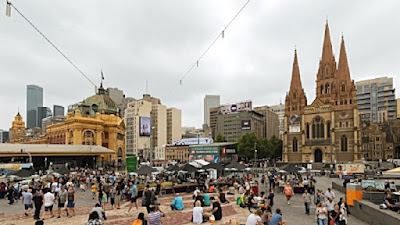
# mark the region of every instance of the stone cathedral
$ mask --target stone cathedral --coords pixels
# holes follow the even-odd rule
[[[360,125],[356,97],[356,89],[354,82],[351,78],[343,36],[341,42],[339,60],[337,65],[333,52],[328,23],[327,21],[325,28],[325,33],[323,47],[316,79],[316,97],[310,105],[307,105],[307,99],[301,81],[297,55],[295,50],[290,89],[285,98],[285,107],[283,149],[282,161],[287,162],[330,163],[356,161],[361,160]]]

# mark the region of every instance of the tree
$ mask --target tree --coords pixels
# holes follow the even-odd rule
[[[223,136],[219,134],[215,139],[214,142],[217,143],[223,142],[227,142],[226,138]]]
[[[248,159],[254,158],[255,148],[255,144],[256,142],[258,146],[259,145],[259,141],[255,135],[254,133],[247,133],[239,138],[238,143],[238,151],[239,157],[242,157]]]
[[[271,156],[274,158],[280,158],[282,157],[282,153],[283,141],[274,136],[273,135],[269,141],[271,144]]]

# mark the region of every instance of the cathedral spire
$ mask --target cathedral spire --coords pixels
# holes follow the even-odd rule
[[[325,63],[326,62],[328,62],[332,60],[334,56],[333,55],[332,45],[331,42],[330,33],[329,29],[328,20],[326,20],[325,31],[324,41],[322,55],[321,61]]]
[[[340,52],[339,61],[338,63],[337,78],[338,81],[350,81],[350,74],[347,57],[343,35],[342,36]]]
[[[300,76],[300,72],[298,62],[297,54],[297,50],[295,48],[294,60],[293,62],[292,75],[290,89],[291,91],[295,89],[303,90],[302,89],[302,85]]]

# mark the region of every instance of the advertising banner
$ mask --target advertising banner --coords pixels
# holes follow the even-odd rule
[[[242,130],[251,130],[251,120],[242,120]]]
[[[135,172],[137,168],[137,157],[135,156],[128,156],[130,157],[126,157],[126,160],[127,172]]]
[[[365,164],[337,164],[336,167],[336,174],[342,174],[349,175],[356,174],[360,174],[364,173]]]
[[[146,117],[140,117],[139,120],[140,120],[139,122],[140,130],[139,135],[142,136],[150,136],[151,125],[151,121],[150,118]]]
[[[289,118],[289,132],[300,132],[300,125],[301,119],[299,115],[290,115]]]
[[[241,112],[247,111],[251,111],[252,109],[252,102],[250,101],[246,101],[248,102],[243,102],[231,104],[223,105],[219,106],[218,110],[218,114],[222,115],[223,114],[229,114]]]

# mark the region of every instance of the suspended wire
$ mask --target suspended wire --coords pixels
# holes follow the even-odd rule
[[[230,21],[224,29],[222,30],[208,47],[194,63],[189,69],[183,76],[179,82],[181,86],[182,84],[182,82],[186,77],[192,70],[195,66],[198,67],[200,61],[211,48],[221,36],[223,39],[225,36],[225,30],[229,29],[228,28],[238,16],[244,9],[248,4],[250,1],[251,0],[247,0],[247,1],[242,7]]]
[[[51,45],[68,61],[71,65],[93,85],[96,87],[97,87],[93,81],[86,75],[83,72],[83,71],[78,68],[62,51],[45,36],[37,27],[14,6],[15,5],[8,1],[7,0],[7,5],[9,5],[14,8],[16,12],[22,16],[40,35]],[[9,16],[11,16],[10,15],[6,15]],[[10,14],[10,12],[8,13]]]

